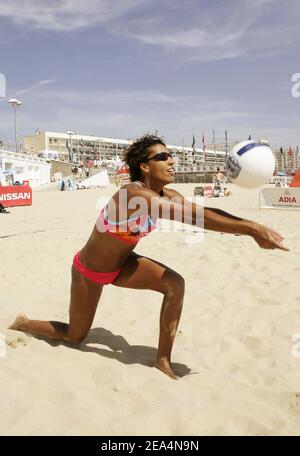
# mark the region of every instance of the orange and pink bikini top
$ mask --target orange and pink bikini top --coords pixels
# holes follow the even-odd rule
[[[108,205],[106,205],[101,211],[96,223],[97,230],[102,233],[105,233],[120,240],[128,244],[137,244],[140,239],[148,234],[158,226],[158,219],[153,219],[147,214],[135,217],[131,217],[127,220],[117,222],[109,220],[107,213],[107,209]],[[137,185],[143,186],[143,184],[136,180]]]

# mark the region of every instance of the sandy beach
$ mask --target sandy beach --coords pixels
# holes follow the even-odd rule
[[[111,285],[105,287],[90,334],[81,346],[76,348],[6,329],[18,312],[26,313],[30,318],[67,321],[68,313],[71,263],[74,255],[86,242],[99,212],[97,201],[100,197],[113,194],[117,187],[69,192],[49,191],[34,191],[32,207],[9,208],[10,214],[0,214],[0,310],[0,331],[5,337],[6,351],[0,359],[0,435],[289,435],[300,435],[300,356],[292,356],[293,335],[300,332],[300,291],[299,238],[300,212],[283,210],[258,210],[258,190],[245,190],[231,185],[232,197],[205,199],[206,206],[218,207],[241,217],[255,220],[272,227],[283,235],[290,252],[261,250],[251,238],[206,231],[203,241],[186,243],[185,232],[154,232],[138,244],[136,251],[166,264],[185,276],[186,290],[183,313],[174,347],[172,360],[178,373],[182,376],[178,381],[171,380],[153,367],[157,345],[159,316],[162,295],[154,292],[122,289]],[[187,196],[192,196],[195,184],[176,184],[175,188]]]

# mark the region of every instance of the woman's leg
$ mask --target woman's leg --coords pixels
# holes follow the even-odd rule
[[[164,295],[160,316],[160,328],[157,357],[155,365],[156,367],[172,378],[177,378],[171,366],[171,353],[182,310],[184,291],[184,281],[183,277],[163,264],[146,257],[138,255],[133,252],[129,257],[124,265],[120,274],[112,284],[121,287],[139,289],[147,289],[159,292]]]
[[[102,291],[103,285],[95,283],[84,277],[75,270],[72,265],[71,297],[69,311],[69,324],[55,321],[44,321],[28,319],[25,315],[19,315],[10,327],[12,329],[28,332],[36,335],[45,336],[52,339],[60,339],[72,343],[80,343],[87,335],[92,324],[97,307]]]

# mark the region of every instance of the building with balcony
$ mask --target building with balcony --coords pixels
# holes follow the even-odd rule
[[[23,144],[24,150],[35,155],[41,155],[45,151],[51,151],[56,154],[59,160],[75,163],[84,162],[91,160],[102,163],[108,160],[119,160],[123,161],[126,148],[132,143],[132,140],[83,135],[73,133],[43,132],[38,132],[34,135],[24,137]],[[192,172],[213,172],[218,167],[223,170],[225,159],[225,145],[218,145],[208,146],[204,151],[200,148],[195,148],[168,144],[167,147],[173,154],[175,162],[175,169],[177,173]]]

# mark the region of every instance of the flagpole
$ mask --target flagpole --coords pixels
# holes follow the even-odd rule
[[[293,171],[297,170],[296,169],[296,158],[295,151],[296,150],[292,149],[292,153],[293,165]]]
[[[213,144],[215,159],[215,168],[217,168],[217,156],[216,152],[215,137],[215,132],[213,129]]]
[[[282,167],[281,165],[282,170],[285,170],[286,168],[286,159],[284,151],[283,153],[283,149],[281,146],[280,151],[281,155],[282,159],[281,157],[281,161]]]
[[[206,147],[205,142],[204,131],[202,134],[202,141],[203,157],[203,163],[205,166],[205,151]]]
[[[192,180],[194,175],[194,171],[195,155],[195,150],[196,152],[195,143],[195,136],[193,132],[192,150],[192,174],[193,172]]]
[[[285,150],[284,153],[284,160],[285,172],[287,169],[287,150]]]
[[[184,145],[184,141],[182,138],[182,154],[183,170],[183,183],[185,183],[185,156]]]

